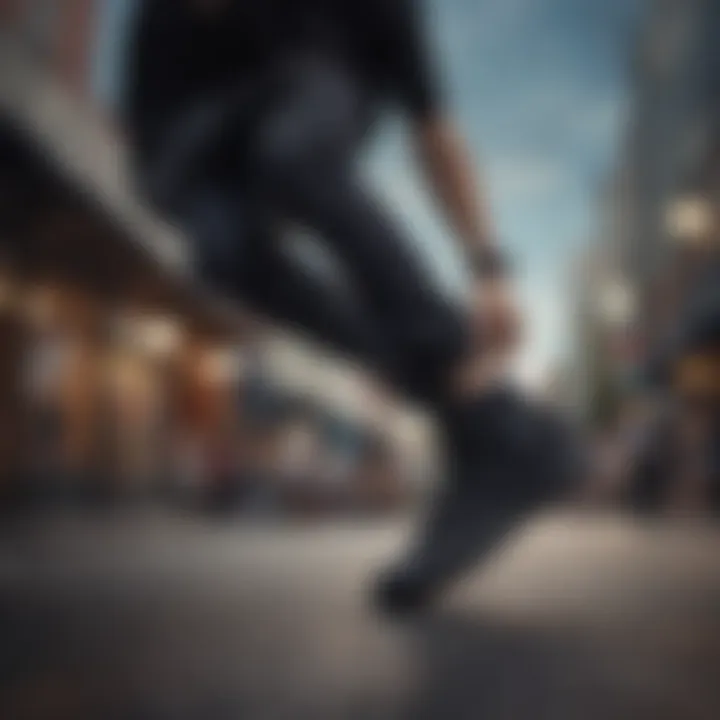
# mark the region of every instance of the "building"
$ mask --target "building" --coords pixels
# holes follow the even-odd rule
[[[611,328],[610,343],[605,350],[612,374],[625,379],[647,363],[665,339],[699,273],[711,257],[717,257],[719,247],[718,203],[720,199],[720,52],[716,41],[720,26],[720,4],[712,0],[652,0],[638,29],[631,59],[631,99],[628,119],[614,176],[604,203],[605,217],[600,244],[608,265],[601,295],[609,297],[618,319],[608,318]]]
[[[614,258],[602,244],[596,243],[583,249],[573,263],[569,293],[573,300],[572,306],[573,346],[571,363],[554,377],[555,395],[563,398],[563,405],[580,420],[596,427],[610,421],[619,393],[624,359],[621,355],[622,350],[617,341],[625,336],[628,310],[620,305],[622,289],[616,277]]]
[[[149,488],[166,475],[198,465],[194,459],[234,444],[244,404],[238,400],[248,389],[238,357],[251,344],[263,350],[269,385],[281,394],[311,393],[334,415],[348,419],[354,427],[379,426],[392,415],[386,404],[375,402],[368,380],[355,370],[204,295],[188,280],[189,260],[182,238],[143,208],[127,187],[126,152],[113,117],[123,85],[124,36],[138,4],[137,0],[10,0],[0,6],[0,317],[2,392],[0,399],[0,475],[7,493],[23,484],[17,479],[30,468],[35,476],[64,477],[65,485],[92,484],[130,492]]]
[[[131,491],[170,472],[167,462],[173,445],[183,434],[215,434],[233,415],[230,387],[237,379],[219,360],[241,337],[241,324],[229,320],[200,298],[145,247],[96,198],[77,187],[48,152],[9,120],[0,127],[0,181],[4,185],[0,274],[3,300],[0,312],[3,338],[2,466],[5,485],[18,483],[28,471],[75,486],[101,477],[106,489]]]
[[[720,53],[716,40],[720,25],[720,5],[712,0],[658,0],[652,4],[639,35],[634,61],[633,102],[620,170],[625,180],[615,210],[623,220],[624,232],[615,239],[622,268],[637,292],[644,321],[649,323],[648,314],[661,315],[658,296],[665,293],[663,283],[669,268],[681,271],[690,259],[718,239],[716,218],[720,175]]]
[[[98,22],[114,3],[86,0],[70,3],[33,1],[4,3],[0,46],[0,182],[2,186],[0,265],[2,343],[2,379],[0,471],[5,496],[29,489],[31,480],[64,492],[90,488],[97,492],[149,492],[177,470],[179,448],[225,437],[230,443],[238,422],[237,397],[241,389],[235,350],[248,339],[247,319],[200,294],[187,279],[188,259],[181,239],[145,211],[126,188],[123,147],[95,78],[104,51],[97,41]]]

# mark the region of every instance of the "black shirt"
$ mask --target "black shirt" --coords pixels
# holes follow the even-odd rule
[[[260,80],[279,66],[304,53],[320,54],[344,66],[374,99],[397,104],[414,118],[433,112],[438,102],[438,94],[424,38],[422,16],[417,0],[231,0],[225,9],[207,13],[192,10],[184,0],[144,0],[132,39],[131,64],[127,87],[126,120],[141,156],[150,153],[158,138],[184,109],[251,79]]]

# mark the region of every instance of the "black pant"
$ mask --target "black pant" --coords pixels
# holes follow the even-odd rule
[[[274,320],[292,324],[375,367],[416,398],[436,402],[441,396],[450,364],[464,353],[466,322],[461,311],[440,294],[417,256],[412,243],[359,176],[356,160],[362,134],[363,100],[357,85],[335,68],[311,62],[288,71],[273,102],[266,109],[252,131],[226,141],[211,161],[198,163],[188,190],[175,204],[175,211],[193,241],[200,273],[207,282]],[[343,293],[310,272],[282,249],[283,227],[286,222],[296,223],[315,233],[341,264],[349,281]]]

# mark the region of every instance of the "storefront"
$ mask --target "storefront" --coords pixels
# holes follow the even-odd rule
[[[167,272],[135,239],[126,235],[113,216],[75,187],[26,135],[7,123],[0,138],[1,165],[0,182],[7,189],[0,212],[2,243],[0,250],[1,417],[0,470],[7,493],[30,490],[44,495],[63,496],[84,492],[132,495],[152,492],[177,473],[177,448],[190,436],[203,445],[203,452],[225,432],[232,433],[239,379],[231,350],[238,341],[239,328],[194,296],[193,287]]]

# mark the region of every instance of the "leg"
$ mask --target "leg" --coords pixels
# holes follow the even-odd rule
[[[448,369],[465,351],[467,322],[460,309],[441,296],[419,259],[411,241],[364,185],[354,167],[356,105],[358,101],[353,85],[332,68],[312,66],[299,71],[292,87],[260,129],[251,160],[253,182],[259,194],[258,201],[280,215],[299,221],[318,233],[344,263],[392,353],[390,370],[398,384],[417,397],[436,402],[446,389]]]
[[[451,476],[424,535],[410,561],[381,586],[383,601],[395,606],[415,604],[467,566],[468,562],[491,550],[510,528],[537,505],[545,489],[537,465],[542,457],[543,446],[533,411],[509,390],[467,399],[456,405],[449,391],[455,365],[469,358],[468,322],[461,310],[454,308],[434,289],[401,229],[393,223],[354,173],[347,144],[352,115],[352,88],[331,72],[321,72],[302,79],[280,106],[276,117],[269,117],[256,146],[254,166],[261,199],[280,214],[302,221],[318,233],[346,263],[393,354],[395,376],[399,385],[430,404],[440,421],[447,442]]]
[[[213,184],[195,193],[186,206],[183,223],[193,240],[200,278],[213,289],[239,301],[254,311],[282,325],[291,325],[359,361],[374,367],[382,351],[378,337],[369,318],[351,293],[339,293],[284,252],[268,223],[250,210],[240,191],[231,191]]]

